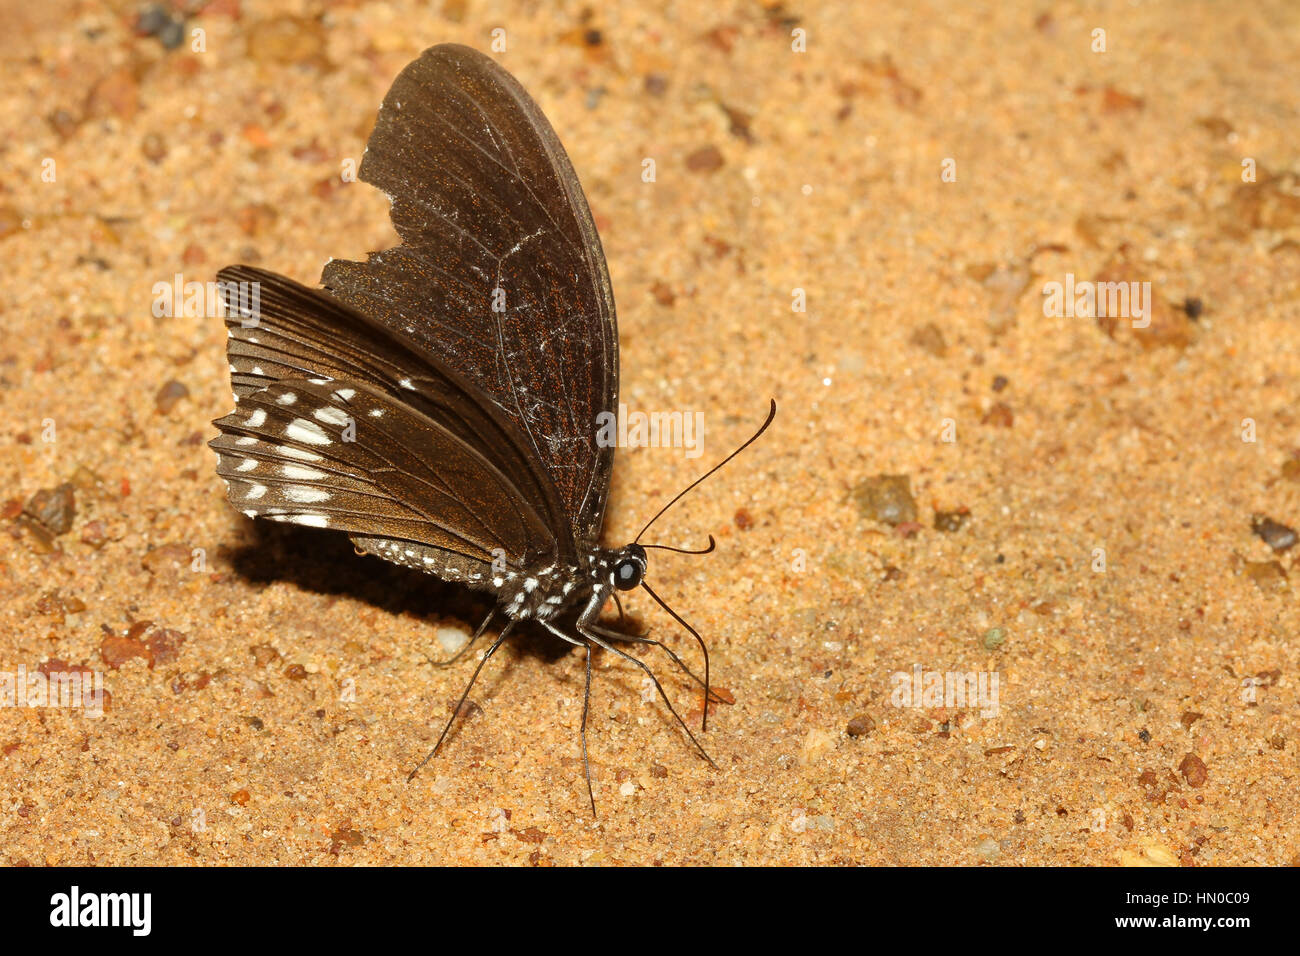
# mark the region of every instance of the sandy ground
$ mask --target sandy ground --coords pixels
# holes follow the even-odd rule
[[[1293,526],[1300,522],[1300,191],[1296,104],[1300,9],[1291,3],[1006,3],[976,14],[953,4],[625,4],[543,13],[524,3],[199,2],[175,49],[134,29],[137,4],[48,2],[0,13],[0,322],[0,670],[102,671],[112,702],[102,719],[68,707],[0,707],[0,861],[38,864],[472,863],[1287,864],[1300,858]],[[423,47],[450,40],[488,48],[493,27],[507,31],[502,61],[535,96],[563,139],[592,202],[621,310],[623,400],[634,408],[703,411],[705,456],[652,448],[619,453],[606,539],[625,542],[666,498],[750,433],[774,395],[781,411],[770,434],[656,527],[666,544],[720,543],[711,557],[655,556],[648,579],[710,639],[715,680],[735,702],[714,709],[705,741],[720,770],[701,762],[629,663],[598,656],[590,732],[599,821],[586,806],[577,742],[583,660],[542,636],[513,641],[494,663],[444,753],[410,784],[405,774],[430,746],[473,664],[437,671],[425,659],[487,608],[458,588],[354,554],[340,534],[255,526],[227,506],[206,441],[231,405],[220,320],[152,315],[154,283],[211,279],[222,265],[250,261],[314,284],[328,256],[355,258],[392,241],[383,196],[338,174],[360,152],[387,84]],[[1044,284],[1073,280],[1151,282],[1150,325],[1044,313]],[[997,677],[998,705],[899,698],[914,670]],[[644,597],[628,610],[689,657],[697,651]],[[662,665],[669,694],[698,721],[699,696]]]

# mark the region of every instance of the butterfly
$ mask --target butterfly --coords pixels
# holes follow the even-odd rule
[[[359,261],[328,261],[318,290],[254,266],[229,266],[217,274],[226,307],[227,351],[236,410],[214,422],[221,434],[211,442],[230,502],[249,517],[347,533],[358,551],[493,594],[496,604],[460,653],[475,643],[499,614],[505,620],[460,698],[463,704],[483,667],[518,624],[531,621],[563,641],[586,648],[586,693],[590,693],[592,647],[606,649],[642,669],[701,754],[710,760],[647,664],[618,646],[629,641],[658,646],[705,689],[705,730],[710,679],[704,641],[645,581],[648,548],[680,549],[634,542],[610,549],[600,544],[615,447],[598,439],[597,418],[618,408],[618,334],[610,280],[595,225],[574,170],[548,121],[518,82],[490,58],[468,47],[448,44],[429,49],[400,72],[384,100],[357,175],[387,194],[400,244]],[[692,635],[704,651],[704,678],[699,678],[662,642],[606,628],[597,620],[609,598],[639,586]],[[580,740],[593,814],[584,698]],[[460,708],[458,703],[436,744],[410,777],[437,753]],[[763,428],[712,471],[759,437],[775,415],[775,401]]]

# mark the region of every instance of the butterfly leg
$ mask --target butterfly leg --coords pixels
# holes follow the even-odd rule
[[[594,819],[596,815],[596,811],[589,767],[586,732],[591,682],[591,644],[570,637],[548,622],[542,621],[543,626],[553,634],[568,643],[578,646],[585,647],[585,665],[586,673],[583,705],[580,728],[580,736],[585,778],[589,794],[589,798]]]
[[[580,728],[580,733],[584,771],[593,818],[597,817],[589,766],[586,732],[591,683],[591,665],[592,647],[588,643],[585,650],[585,680],[584,697]]]
[[[689,676],[702,686],[705,692],[705,703],[702,708],[702,731],[707,731],[708,702],[721,702],[710,690],[710,669],[708,647],[697,630],[686,621],[643,581],[641,586],[675,621],[691,634],[701,649],[704,661],[704,676],[702,680],[689,670],[666,645],[659,644]],[[606,638],[628,642],[655,644],[659,642],[647,639],[648,630],[639,635],[628,635],[613,631],[597,624],[598,610],[589,607],[579,619],[580,629],[584,626]],[[617,603],[617,591],[613,595]]]
[[[427,661],[434,667],[449,667],[461,658],[475,643],[485,631],[496,612],[495,606],[467,642],[449,658],[443,661],[435,661],[426,654],[424,655]]]
[[[651,680],[673,716],[706,761],[715,769],[719,769],[716,764],[677,712],[653,671],[643,662],[608,643],[595,633],[580,619],[578,623],[579,632],[591,642],[633,663],[644,671]]]
[[[408,775],[408,782],[413,779],[424,765],[437,754],[441,746],[484,666],[493,655],[511,631],[515,623],[512,619],[505,626],[498,637],[489,648],[475,670],[434,747],[429,753]]]
[[[642,636],[628,635],[600,625],[587,625],[591,631],[609,640],[657,646],[663,650],[683,672],[703,688],[706,687],[705,681],[690,669],[671,648],[659,641]],[[710,691],[709,700],[713,703],[725,703],[722,699]]]

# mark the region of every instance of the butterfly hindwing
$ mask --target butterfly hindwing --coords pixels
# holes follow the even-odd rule
[[[614,451],[597,443],[596,416],[615,409],[618,384],[617,330],[609,278],[591,214],[569,160],[545,117],[518,83],[489,58],[464,46],[444,45],[430,49],[401,72],[384,101],[358,175],[391,196],[391,217],[403,244],[371,255],[366,262],[331,261],[321,279],[332,294],[397,334],[415,341],[473,384],[518,428],[551,480],[564,511],[565,532],[583,543],[599,537]]]
[[[548,527],[521,500],[512,482],[476,449],[414,409],[365,384],[343,380],[290,379],[244,395],[236,412],[214,422],[223,433],[210,444],[219,454],[218,473],[227,481],[229,501],[250,516],[426,545],[484,563],[501,556],[514,563],[555,549]]]

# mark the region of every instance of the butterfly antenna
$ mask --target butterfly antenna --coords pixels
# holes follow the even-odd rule
[[[702,555],[710,553],[716,548],[716,541],[710,533],[708,546],[702,549],[686,549],[656,544],[641,545],[644,549],[659,549],[681,554],[694,555]]]
[[[776,414],[776,401],[772,399],[769,413],[764,423],[751,437],[715,466],[680,492],[659,511],[642,529],[633,542],[638,542],[647,529],[684,496],[720,469],[744,450],[761,436],[771,424]]]

